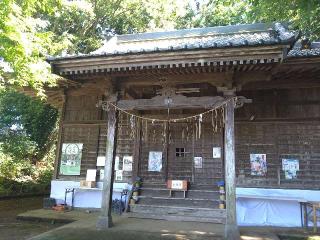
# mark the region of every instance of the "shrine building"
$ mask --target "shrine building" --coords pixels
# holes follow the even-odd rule
[[[61,116],[54,175],[51,185],[51,197],[74,207],[102,209],[96,227],[103,228],[111,226],[111,202],[122,194],[125,211],[124,217],[206,222],[225,224],[227,240],[237,235],[239,225],[279,226],[296,227],[305,224],[304,213],[308,201],[320,201],[320,43],[302,44],[298,33],[279,23],[267,24],[257,24],[187,29],[173,31],[118,35],[106,40],[101,48],[89,54],[49,58],[53,73],[62,77],[56,87],[47,90],[48,101],[59,108]]]

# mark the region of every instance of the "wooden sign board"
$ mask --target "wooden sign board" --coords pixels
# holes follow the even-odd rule
[[[169,189],[178,190],[182,190],[186,191],[188,187],[188,181],[184,180],[168,180],[167,183],[167,188]]]

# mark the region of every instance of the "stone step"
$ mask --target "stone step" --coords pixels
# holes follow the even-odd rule
[[[225,209],[220,209],[192,207],[186,207],[176,206],[178,207],[163,205],[152,205],[138,204],[130,205],[130,214],[140,214],[140,216],[147,218],[164,219],[169,220],[192,221],[199,221],[221,223],[225,222]]]
[[[139,200],[138,200],[137,204],[148,205],[156,206],[158,205],[180,207],[178,206],[184,207],[205,208],[209,208],[213,209],[214,208],[218,208],[219,202],[219,200],[206,199],[194,198],[195,199],[189,198],[185,198],[155,197],[139,196]]]
[[[172,215],[160,215],[140,213],[132,213],[130,212],[126,214],[127,217],[132,218],[148,219],[159,220],[175,221],[184,222],[197,222],[208,223],[223,224],[225,223],[225,219],[223,218],[217,218],[209,217],[211,218],[201,217],[184,216]]]
[[[219,191],[209,190],[188,190],[186,193],[186,198],[196,198],[207,199],[218,200],[220,195]],[[140,190],[140,194],[141,196],[154,197],[168,197],[169,195],[170,190],[169,190],[165,188],[152,188],[142,187]],[[181,191],[172,191],[172,197],[175,198],[183,198],[184,193]]]
[[[216,183],[208,184],[195,184],[191,183],[189,186],[189,189],[192,190],[209,190],[218,191],[218,185],[217,187]],[[145,188],[152,188],[157,189],[162,188],[167,189],[165,181],[154,182],[146,181],[142,183],[142,187]]]

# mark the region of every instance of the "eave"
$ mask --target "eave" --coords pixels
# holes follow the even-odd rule
[[[175,51],[148,53],[131,54],[123,55],[112,55],[94,56],[49,60],[52,66],[54,73],[65,77],[93,73],[107,73],[145,69],[155,69],[183,67],[214,66],[235,65],[258,64],[282,62],[284,58],[289,45],[268,45],[270,46],[247,47],[212,49],[189,50],[181,51]]]

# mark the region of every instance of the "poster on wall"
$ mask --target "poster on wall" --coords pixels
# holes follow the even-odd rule
[[[103,180],[104,178],[104,169],[100,169],[99,173],[100,177],[100,180]]]
[[[123,170],[117,170],[115,176],[115,180],[118,181],[122,181],[123,179]]]
[[[213,158],[221,158],[221,147],[213,147]]]
[[[63,175],[80,175],[81,161],[82,155],[83,143],[63,143],[62,146],[61,160],[60,169],[60,174]]]
[[[202,157],[194,157],[194,168],[202,168]]]
[[[297,177],[297,171],[299,171],[299,160],[295,159],[282,159],[282,169],[285,173],[285,179],[296,179]]]
[[[162,168],[162,152],[151,151],[149,152],[148,167],[148,171],[153,171],[160,172]]]
[[[133,157],[131,156],[124,156],[123,159],[123,171],[132,171],[132,169]]]
[[[86,180],[87,181],[96,181],[96,174],[97,170],[95,169],[87,169]]]
[[[266,154],[250,154],[251,171],[251,175],[258,176],[265,176],[267,172]]]
[[[116,156],[115,159],[115,163],[114,170],[123,170],[121,169],[120,168],[120,160],[119,156]]]
[[[105,166],[105,156],[99,156],[98,155],[97,160],[96,166]]]

